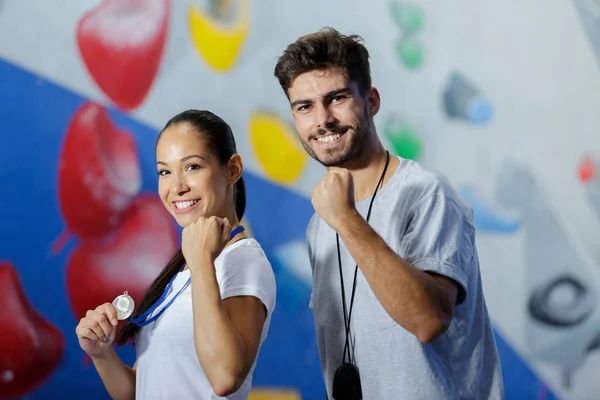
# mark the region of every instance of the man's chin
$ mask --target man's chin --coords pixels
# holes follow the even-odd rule
[[[319,159],[319,161],[323,166],[327,168],[332,167],[343,167],[344,165],[344,163],[338,160],[332,160],[320,161]]]
[[[342,167],[348,162],[349,158],[349,153],[347,152],[342,153],[328,154],[320,156],[313,156],[313,158],[321,164],[326,167]]]

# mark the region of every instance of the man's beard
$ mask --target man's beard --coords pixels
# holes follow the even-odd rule
[[[356,127],[346,126],[340,126],[336,125],[325,130],[320,130],[315,134],[310,136],[307,142],[302,141],[302,144],[307,153],[314,159],[326,167],[341,167],[351,160],[358,156],[365,147],[369,130],[368,125],[361,120]],[[334,133],[346,131],[345,135],[351,135],[346,138],[346,145],[344,150],[337,150],[338,154],[335,155],[336,150],[330,149],[326,149],[326,159],[320,159],[309,144],[315,137],[323,135],[327,132],[332,132]],[[348,132],[352,130],[352,134]]]

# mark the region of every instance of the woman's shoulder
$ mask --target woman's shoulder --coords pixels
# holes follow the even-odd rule
[[[223,250],[221,254],[224,255],[231,255],[240,256],[255,255],[264,254],[264,250],[258,241],[255,238],[249,237],[247,238],[241,239],[230,245]]]
[[[253,238],[244,238],[232,244],[224,249],[219,257],[221,260],[223,266],[234,265],[241,263],[246,265],[251,264],[259,264],[271,266],[266,254],[259,242]]]
[[[254,295],[260,298],[270,311],[275,306],[276,290],[276,282],[274,270],[259,242],[252,238],[246,238],[235,243],[224,249],[215,264],[217,272],[217,279],[223,296],[240,295]]]

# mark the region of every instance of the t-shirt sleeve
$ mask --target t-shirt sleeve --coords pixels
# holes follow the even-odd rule
[[[229,253],[219,281],[221,295],[222,299],[238,296],[253,296],[259,299],[265,306],[269,315],[274,311],[276,300],[276,285],[274,273],[270,263],[262,251],[254,248],[248,251],[233,252]]]
[[[455,281],[458,285],[458,292],[456,305],[462,304],[468,295],[467,278],[474,253],[474,245],[475,229],[455,200],[445,195],[431,195],[421,201],[409,214],[408,219],[401,243],[400,255],[417,268],[421,270],[445,276]]]
[[[313,243],[317,235],[316,234],[318,229],[317,224],[317,217],[315,213],[311,218],[307,226],[305,239],[310,265],[312,270],[314,270],[315,262]]]
[[[316,217],[315,213],[309,222],[307,227],[306,234],[306,238],[305,242],[306,244],[309,262],[311,269],[311,273],[314,273],[315,263],[315,258],[313,242],[316,237],[317,226]],[[308,307],[309,306],[310,309],[314,309],[313,294],[311,290]]]

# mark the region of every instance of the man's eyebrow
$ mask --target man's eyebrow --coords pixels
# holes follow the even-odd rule
[[[299,99],[301,100],[296,100],[291,103],[291,107],[293,108],[297,106],[298,105],[303,105],[312,104],[313,102],[312,100],[308,99]]]
[[[323,97],[325,98],[329,98],[334,97],[337,95],[343,94],[347,94],[351,93],[351,89],[348,87],[343,87],[345,88],[336,89],[326,93]],[[292,102],[291,105],[292,109],[298,105],[305,105],[312,104],[314,100],[308,99],[300,99]]]
[[[348,87],[344,87],[346,88],[336,89],[325,94],[325,98],[335,97],[336,95],[343,94],[347,94],[351,93],[351,89]]]

